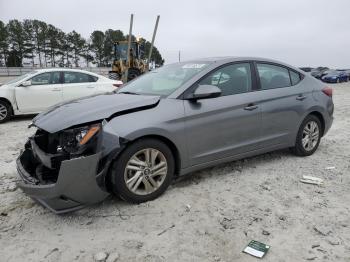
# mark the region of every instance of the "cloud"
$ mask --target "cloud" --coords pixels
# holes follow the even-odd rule
[[[139,0],[131,1],[122,1],[62,0],[55,2],[44,0],[10,1],[0,0],[0,19],[6,22],[12,18],[22,19],[26,18],[42,20],[51,23],[67,32],[75,30],[81,33],[87,38],[94,29],[105,30],[109,28],[120,29],[127,33],[131,13],[135,13],[134,28],[134,34],[144,36],[151,40],[156,15],[161,15],[156,41],[156,45],[168,63],[177,61],[179,49],[183,59],[191,59],[201,57],[230,55],[241,56],[257,56],[277,59],[298,66],[309,65],[313,66],[324,65],[334,67],[345,67],[350,68],[350,35],[348,29],[350,22],[350,0],[316,0],[312,1],[298,0],[291,1],[271,0],[219,0],[215,1],[183,0],[172,1],[156,0],[143,1]]]

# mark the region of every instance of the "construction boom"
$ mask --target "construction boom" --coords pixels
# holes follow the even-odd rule
[[[151,60],[152,53],[157,30],[160,17],[158,14],[156,22],[153,33],[151,45],[147,59],[143,59],[145,54],[145,43],[137,39],[136,41],[132,41],[133,14],[131,14],[130,25],[128,40],[124,41],[117,41],[114,45],[114,60],[112,64],[112,69],[109,73],[109,77],[113,79],[119,79],[124,81],[122,82],[127,82],[148,71]]]

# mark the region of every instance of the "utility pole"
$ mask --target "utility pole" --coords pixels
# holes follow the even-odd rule
[[[179,50],[178,57],[179,62],[181,62],[181,50]]]
[[[151,45],[148,58],[147,63],[148,63],[147,70],[149,70],[149,66],[152,54],[154,43],[156,35],[157,30],[160,17],[160,15],[157,16],[157,17],[155,26],[152,38]]]
[[[127,61],[126,61],[128,69],[130,68],[130,57],[131,41],[132,34],[133,20],[133,14],[131,14],[130,23],[129,33],[128,40],[127,58]],[[126,70],[124,76],[124,83],[126,83],[128,79],[128,70]]]

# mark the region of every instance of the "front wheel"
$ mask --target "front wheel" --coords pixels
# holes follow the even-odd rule
[[[126,148],[114,163],[111,172],[112,190],[123,199],[129,202],[138,203],[149,201],[154,199],[161,195],[167,188],[173,179],[175,167],[174,158],[172,153],[168,146],[159,140],[153,139],[143,139],[135,142]]]
[[[295,146],[292,150],[296,155],[301,156],[309,156],[313,154],[317,149],[319,145],[322,133],[322,129],[320,121],[317,117],[313,115],[310,115],[305,118],[300,127],[297,136]]]
[[[7,102],[3,101],[0,100],[0,123],[4,123],[5,122],[11,117],[12,113],[11,107]]]

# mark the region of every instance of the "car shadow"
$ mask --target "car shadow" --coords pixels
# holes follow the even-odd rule
[[[178,188],[186,187],[200,183],[203,180],[208,179],[214,176],[218,176],[225,175],[232,173],[240,174],[245,170],[251,168],[258,168],[260,164],[277,160],[281,159],[283,157],[296,157],[287,149],[283,149],[274,151],[255,156],[245,158],[217,165],[184,175],[175,179],[172,185],[173,187]]]
[[[296,157],[287,149],[283,149],[260,155],[233,161],[207,168],[176,178],[169,189],[184,188],[188,187],[189,191],[191,186],[201,183],[215,176],[217,177],[224,176],[231,173],[238,175],[245,170],[251,168],[259,168],[259,165],[267,162],[271,162],[279,160],[284,157]],[[120,217],[120,219],[125,220],[132,215],[128,212],[132,206],[138,206],[124,201],[118,197],[111,194],[103,202],[95,204],[79,211],[73,213],[63,214],[63,215],[68,217],[73,216],[86,217],[90,218],[99,217]],[[141,205],[147,205],[148,202],[140,204]],[[166,196],[167,192],[164,193]]]
[[[24,115],[14,116],[8,121],[8,123],[12,122],[16,122],[27,121],[32,119],[38,114],[32,114],[28,115]]]

